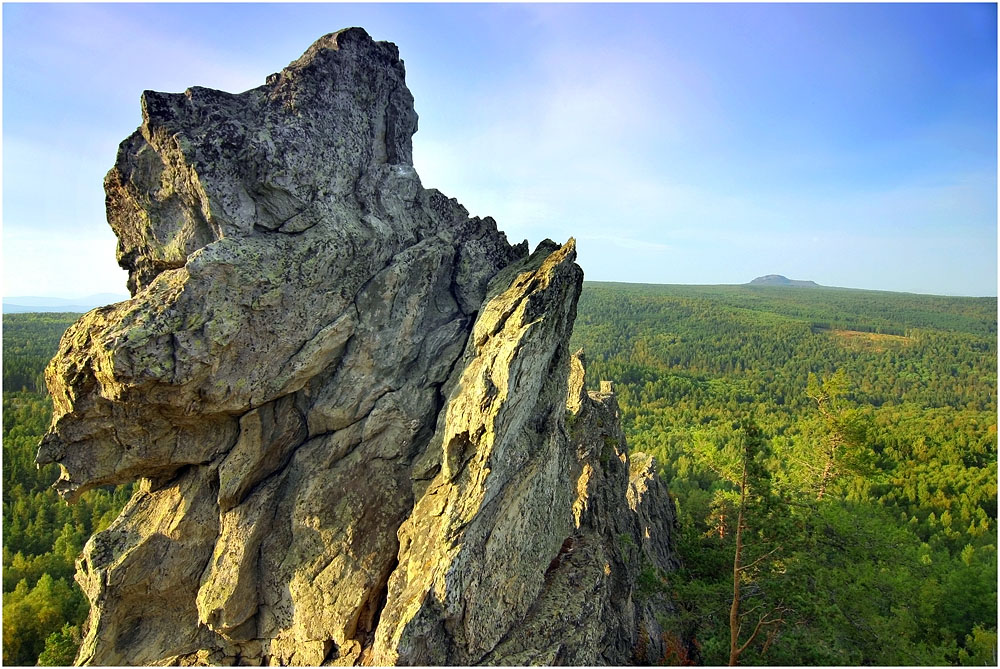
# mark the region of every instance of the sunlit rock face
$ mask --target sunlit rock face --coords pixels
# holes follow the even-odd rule
[[[90,312],[69,329],[45,375],[54,401],[54,421],[39,450],[37,462],[61,464],[59,491],[70,501],[89,488],[139,480],[135,495],[110,528],[90,539],[76,574],[93,606],[79,662],[86,664],[618,664],[654,655],[661,633],[652,607],[670,604],[635,594],[637,574],[673,570],[673,507],[650,458],[627,454],[613,395],[585,393],[583,363],[567,349],[582,281],[573,244],[510,245],[491,219],[471,218],[457,201],[422,186],[412,166],[411,138],[418,123],[396,47],[354,28],[325,36],[263,86],[237,95],[197,87],[180,94],[143,93],[143,125],[123,143],[105,182],[109,222],[119,238],[118,262],[129,271],[130,300]]]

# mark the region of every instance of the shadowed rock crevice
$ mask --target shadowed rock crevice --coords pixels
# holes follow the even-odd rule
[[[458,202],[422,185],[411,164],[417,118],[396,47],[354,28],[323,36],[297,60],[257,88],[236,95],[194,86],[181,94],[143,92],[141,128],[123,142],[106,182],[108,219],[119,239],[118,260],[129,272],[130,301],[92,311],[67,331],[45,375],[55,404],[52,426],[39,448],[38,462],[61,464],[60,491],[70,502],[90,487],[141,480],[134,497],[110,528],[89,540],[78,566],[78,579],[91,602],[91,619],[78,661],[90,664],[418,664],[623,663],[632,659],[639,636],[670,603],[634,597],[638,569],[673,570],[673,507],[650,459],[628,454],[613,395],[583,392],[583,362],[567,351],[583,276],[575,260],[575,244],[544,241],[529,256],[527,242],[511,246],[492,218],[473,218]]]

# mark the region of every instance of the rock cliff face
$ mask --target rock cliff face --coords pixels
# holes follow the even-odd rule
[[[510,245],[491,219],[471,218],[459,203],[422,186],[412,166],[411,137],[418,123],[396,48],[355,28],[325,36],[265,85],[238,95],[195,87],[181,94],[143,93],[143,125],[123,143],[105,182],[109,222],[119,238],[118,262],[129,271],[131,300],[92,311],[68,330],[46,374],[56,411],[36,459],[62,465],[58,489],[70,501],[92,487],[139,480],[134,496],[110,528],[90,539],[76,575],[92,604],[81,664],[615,664],[658,657],[657,593],[639,586],[672,570],[673,507],[649,457],[627,453],[613,394],[584,392],[582,358],[567,351],[582,279],[573,244]]]

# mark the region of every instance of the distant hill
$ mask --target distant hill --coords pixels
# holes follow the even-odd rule
[[[793,280],[781,275],[772,274],[758,277],[752,280],[748,285],[781,286],[819,287],[819,285],[813,281],[799,280]]]
[[[121,294],[101,293],[75,298],[63,298],[32,296],[22,296],[4,297],[2,303],[2,313],[53,312],[74,312],[83,313],[99,307],[129,299],[128,295]]]

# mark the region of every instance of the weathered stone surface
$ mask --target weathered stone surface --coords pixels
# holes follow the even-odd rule
[[[676,567],[671,545],[673,507],[650,459],[627,455],[613,396],[585,393],[583,362],[566,351],[582,280],[572,243],[511,246],[491,219],[472,218],[456,201],[421,186],[410,159],[416,117],[395,46],[352,28],[320,38],[303,56],[258,88],[236,95],[196,87],[181,94],[143,93],[143,126],[124,142],[106,182],[109,221],[119,238],[119,261],[128,271],[132,300],[93,311],[68,330],[46,374],[56,410],[36,459],[62,465],[59,491],[70,501],[91,487],[141,479],[135,496],[112,527],[89,541],[77,575],[92,604],[89,632],[78,660],[90,664],[401,664],[622,663],[638,657],[642,636],[659,638],[650,597],[635,590],[642,569],[662,574]]]
[[[497,278],[469,340],[457,385],[452,389],[431,447],[442,452],[440,470],[400,530],[400,561],[389,584],[388,601],[377,632],[373,660],[377,664],[474,664],[481,660],[523,616],[542,588],[545,568],[571,527],[569,478],[571,459],[563,427],[568,357],[566,349],[582,278],[572,242],[561,248],[544,242],[530,258],[505,270]]]
[[[89,629],[78,659],[79,664],[126,665],[151,665],[163,657],[193,652],[213,642],[200,625],[195,600],[202,572],[217,540],[219,524],[212,486],[215,473],[212,467],[195,467],[189,469],[170,484],[152,492],[146,483],[141,485],[120,516],[107,530],[92,537],[77,565],[77,579],[91,603]]]
[[[520,625],[485,659],[487,664],[535,664],[594,665],[656,662],[665,656],[657,613],[666,614],[674,608],[659,590],[646,592],[639,584],[639,575],[660,580],[679,566],[670,540],[675,530],[674,507],[655,472],[655,461],[642,453],[629,455],[620,422],[620,411],[613,393],[585,392],[582,354],[573,355],[567,397],[569,445],[575,456],[571,474],[573,484],[572,527],[546,571],[544,591]]]

